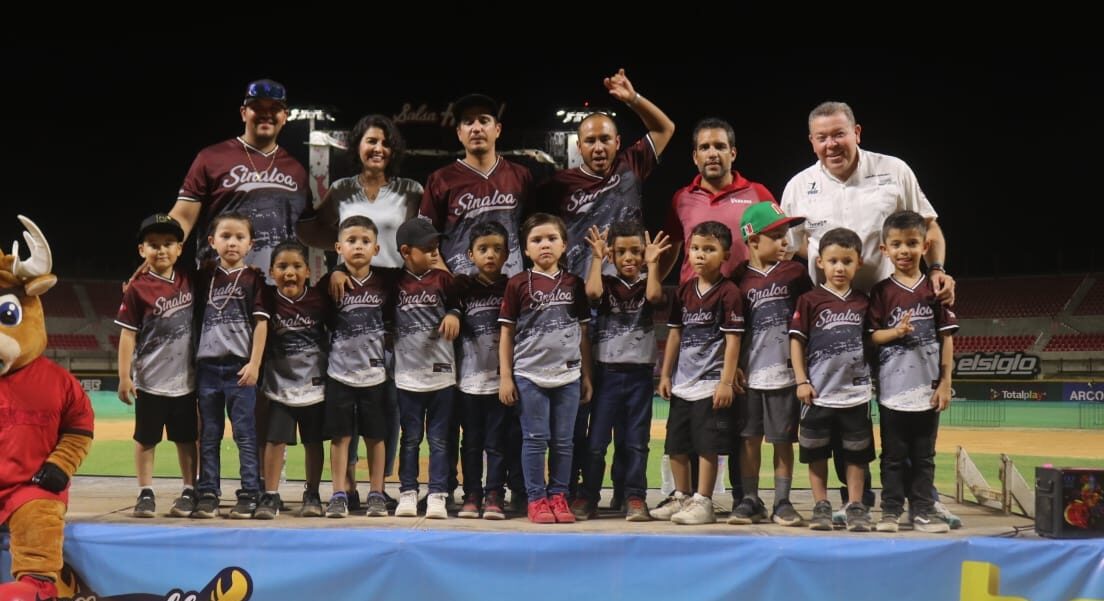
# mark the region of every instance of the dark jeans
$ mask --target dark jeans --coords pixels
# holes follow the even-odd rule
[[[543,388],[523,377],[515,377],[519,401],[522,432],[522,465],[527,495],[530,502],[557,494],[566,494],[572,462],[572,434],[579,404],[580,380],[555,388]],[[546,486],[545,475],[545,459],[546,453],[549,478]]]
[[[430,451],[429,468],[429,493],[445,493],[448,479],[447,449],[448,426],[453,405],[454,387],[450,386],[441,390],[426,392],[398,391],[398,398],[402,428],[399,471],[401,492],[418,490],[419,462],[420,446],[424,436],[428,437]]]
[[[256,386],[239,386],[237,373],[248,362],[237,357],[225,360],[202,360],[197,363],[197,395],[200,418],[200,472],[196,490],[201,493],[211,492],[221,496],[220,481],[220,449],[224,431],[226,415],[230,418],[233,438],[238,449],[242,491],[259,492],[261,488],[255,415],[256,399]]]
[[[484,492],[496,491],[504,494],[507,468],[506,453],[506,443],[509,436],[510,414],[513,410],[501,403],[497,394],[475,395],[460,392],[463,417],[462,465],[463,469],[465,496],[473,495],[481,499]],[[486,484],[482,486],[484,451],[486,455]]]
[[[626,496],[645,497],[647,489],[646,473],[649,448],[653,392],[652,365],[612,368],[599,363],[596,370],[597,387],[590,408],[591,417],[586,453],[584,459],[582,494],[594,502],[598,501],[606,468],[605,456],[612,438],[618,433],[623,437],[623,450],[619,453],[623,458],[623,473],[620,482],[614,477],[615,488],[620,483]],[[618,454],[615,450],[615,467]]]
[[[935,500],[933,496],[935,464],[934,459],[939,420],[939,413],[934,410],[915,412],[896,411],[882,406],[880,410],[881,447],[882,507],[884,512],[901,513],[906,495],[913,513],[928,513],[932,511]]]

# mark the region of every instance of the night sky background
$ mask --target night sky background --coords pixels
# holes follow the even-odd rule
[[[900,157],[911,166],[939,215],[949,243],[947,266],[953,276],[1072,272],[1101,269],[1099,191],[1104,186],[1096,148],[1102,139],[1100,61],[1082,50],[996,50],[966,55],[874,49],[815,50],[751,51],[719,63],[700,53],[646,60],[616,50],[607,56],[548,58],[496,51],[487,63],[425,62],[338,50],[317,58],[284,48],[277,52],[250,52],[254,59],[229,59],[223,53],[146,50],[80,52],[64,58],[33,48],[6,49],[4,56],[5,93],[0,98],[6,125],[3,163],[5,190],[0,211],[0,243],[7,252],[20,229],[15,214],[25,213],[42,226],[55,252],[55,272],[67,277],[125,278],[137,263],[133,233],[144,216],[171,208],[183,177],[199,149],[243,132],[238,109],[247,81],[268,76],[287,85],[292,106],[328,107],[345,129],[367,112],[395,115],[405,101],[440,111],[455,97],[474,90],[490,94],[507,104],[499,150],[533,145],[558,108],[583,106],[616,109],[624,146],[644,133],[638,118],[607,95],[601,80],[623,66],[636,89],[665,110],[679,129],[646,187],[645,216],[654,229],[661,224],[673,192],[697,174],[690,157],[692,126],[701,118],[714,115],[733,123],[737,136],[736,169],[780,196],[789,177],[816,161],[807,139],[807,112],[824,99],[848,101],[863,129],[862,148]],[[424,126],[406,133],[416,147],[460,148],[453,129]],[[292,145],[290,126],[279,141]]]

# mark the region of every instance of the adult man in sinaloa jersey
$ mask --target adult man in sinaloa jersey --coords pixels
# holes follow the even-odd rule
[[[197,154],[178,193],[178,198],[170,213],[182,226],[187,237],[197,227],[197,261],[215,258],[207,239],[207,228],[212,218],[224,212],[235,211],[249,218],[253,229],[253,247],[245,262],[268,274],[272,249],[281,242],[295,237],[295,224],[301,213],[309,209],[307,174],[302,165],[286,150],[278,145],[277,138],[288,119],[287,88],[275,81],[263,79],[248,84],[240,111],[245,130],[241,135],[207,147]]]

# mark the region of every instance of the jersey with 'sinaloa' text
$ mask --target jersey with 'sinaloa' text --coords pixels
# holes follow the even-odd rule
[[[781,261],[763,270],[757,269],[744,262],[735,269],[733,276],[743,296],[747,331],[741,345],[741,360],[749,387],[758,390],[775,390],[795,385],[795,377],[790,363],[789,340],[789,326],[798,298],[813,286],[803,265],[794,261]]]
[[[461,319],[459,370],[460,374],[458,387],[463,392],[475,395],[497,394],[499,388],[499,343],[501,327],[498,322],[499,314],[506,286],[507,278],[503,276],[489,283],[478,276],[459,275],[455,279],[455,291],[462,312]]]
[[[798,336],[805,341],[806,369],[817,396],[813,399],[814,405],[839,408],[855,406],[869,401],[872,396],[870,369],[865,359],[863,345],[863,330],[868,304],[867,296],[853,289],[842,295],[828,289],[822,285],[806,293],[799,298],[790,326],[790,336]]]
[[[229,271],[220,266],[202,271],[201,278],[207,283],[204,293],[203,317],[197,355],[197,359],[221,359],[235,357],[248,361],[251,356],[254,325],[254,319],[258,317],[268,319],[269,315],[264,305],[263,293],[265,284],[264,277],[257,269],[245,266]]]
[[[911,288],[891,276],[875,285],[871,293],[866,325],[869,331],[898,327],[905,313],[911,315],[909,322],[914,332],[878,348],[879,404],[900,411],[924,411],[932,409],[931,398],[940,378],[941,334],[954,332],[958,327],[956,316],[938,301],[930,280],[923,275]]]
[[[656,358],[656,343],[653,318],[653,307],[646,299],[647,276],[642,273],[634,283],[629,283],[617,276],[602,276],[603,292],[598,304],[593,336],[596,342],[596,361],[604,363],[637,364],[654,365]]]
[[[452,343],[440,335],[439,328],[446,314],[451,311],[458,313],[453,293],[453,276],[441,269],[430,269],[418,276],[405,269],[398,281],[395,303],[395,382],[399,389],[415,392],[426,392],[439,390],[456,384],[454,348]]]
[[[262,380],[263,392],[269,399],[291,406],[305,406],[324,401],[324,374],[326,370],[326,354],[327,334],[325,325],[329,312],[329,302],[324,289],[307,288],[295,299],[288,298],[276,289],[268,288],[267,305],[270,316],[266,353],[263,364],[264,376]]]
[[[150,271],[137,275],[125,291],[115,322],[119,326],[137,333],[131,374],[135,385],[138,389],[154,395],[173,397],[189,394],[195,389],[193,324],[194,308],[194,295],[191,278],[186,271],[174,271],[168,279]]]
[[[742,302],[738,285],[726,278],[720,279],[702,293],[699,289],[696,276],[680,286],[673,300],[667,327],[680,329],[679,351],[677,368],[672,381],[672,394],[686,401],[695,401],[712,397],[721,378],[726,347],[726,334],[742,333],[745,328]]]
[[[502,272],[508,275],[516,274],[522,270],[522,259],[518,236],[521,215],[532,180],[531,174],[527,168],[498,157],[496,163],[486,174],[460,160],[434,171],[427,179],[419,215],[431,221],[436,229],[444,235],[440,249],[449,270],[456,274],[471,273],[476,269],[467,255],[471,228],[479,223],[494,221],[504,226],[508,234],[507,246],[508,256]]]
[[[562,269],[553,275],[527,270],[512,277],[507,284],[499,317],[500,322],[514,325],[514,358],[513,373],[543,388],[556,388],[573,382],[581,377],[581,324],[589,321],[590,311],[582,280]]]
[[[393,286],[377,271],[372,271],[361,281],[349,274],[345,293],[341,300],[335,303],[330,322],[331,350],[328,360],[327,374],[335,380],[352,387],[366,387],[380,384],[387,379],[384,350],[386,324],[390,322],[391,309],[389,304]],[[318,284],[319,290],[328,290],[331,274],[326,274]]]

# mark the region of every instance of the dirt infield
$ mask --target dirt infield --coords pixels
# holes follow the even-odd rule
[[[944,428],[940,430],[937,450],[942,453],[953,453],[957,446],[963,446],[971,453],[1007,453],[1011,455],[1092,458],[1100,458],[1100,449],[1104,449],[1104,430],[1053,430],[997,428]],[[102,440],[130,440],[133,434],[133,423],[127,420],[101,420],[96,423],[95,437]],[[652,427],[652,436],[662,438],[665,434],[665,422],[655,420]],[[230,431],[228,423],[226,431]]]

